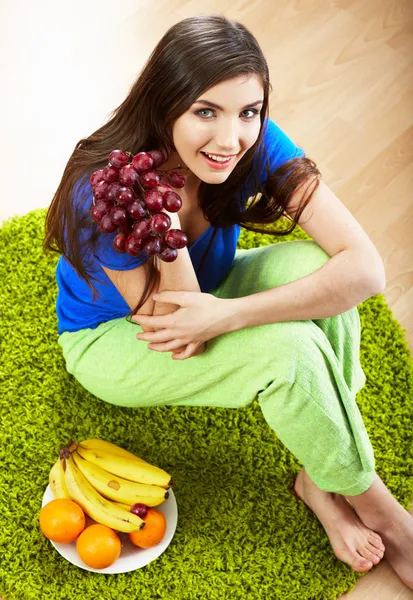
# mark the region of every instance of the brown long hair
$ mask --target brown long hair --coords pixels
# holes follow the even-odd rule
[[[264,91],[260,133],[256,143],[246,152],[224,183],[215,186],[201,181],[199,189],[200,208],[215,230],[197,271],[198,276],[215,235],[217,227],[226,227],[237,223],[251,231],[279,236],[287,235],[293,231],[301,214],[318,185],[320,173],[312,160],[306,157],[292,159],[271,174],[262,142],[264,121],[268,114],[268,100],[271,87],[267,62],[256,39],[245,26],[220,14],[206,16],[195,16],[183,19],[168,30],[156,46],[124,101],[112,112],[109,121],[88,137],[79,141],[68,161],[61,180],[47,213],[45,224],[44,250],[58,252],[71,263],[79,276],[86,280],[96,299],[96,289],[92,282],[97,280],[88,270],[84,258],[87,252],[94,249],[101,232],[86,210],[81,211],[83,197],[75,208],[73,197],[75,184],[83,177],[87,181],[93,172],[106,166],[110,152],[117,147],[132,153],[162,148],[169,154],[174,149],[172,134],[173,123],[207,90],[221,82],[242,75],[258,74],[261,78]],[[152,292],[159,279],[156,257],[150,257],[147,262],[147,278],[144,292],[132,314],[136,314]],[[236,196],[250,175],[254,188],[249,205],[237,201]],[[302,186],[306,188],[292,218],[285,212],[295,191]],[[274,230],[256,226],[275,222],[284,216],[293,221],[290,229]],[[259,185],[259,166],[266,168],[267,180]],[[81,244],[78,236],[80,231],[88,231],[88,238]]]

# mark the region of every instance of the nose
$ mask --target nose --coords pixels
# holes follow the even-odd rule
[[[216,136],[216,144],[217,152],[224,154],[237,154],[239,151],[239,132],[236,120],[228,119],[224,120],[218,126]]]

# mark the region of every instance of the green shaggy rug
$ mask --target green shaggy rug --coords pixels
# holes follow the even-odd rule
[[[133,409],[106,404],[88,393],[67,373],[57,339],[55,308],[57,256],[45,257],[41,249],[45,212],[43,208],[6,221],[0,229],[1,307],[1,461],[0,478],[1,518],[0,541],[0,595],[7,600],[244,600],[334,599],[355,586],[361,575],[336,558],[324,529],[310,509],[293,496],[290,489],[301,466],[266,423],[256,402],[243,409],[216,409],[209,407],[161,407]],[[173,474],[179,515],[176,533],[166,552],[143,568],[125,574],[109,575],[85,571],[64,560],[39,530],[38,516],[50,469],[61,446],[71,439],[83,439],[101,437],[123,446]],[[410,509],[413,492],[413,362],[402,330],[381,294],[359,305],[362,327],[361,360],[368,382],[357,398],[375,453],[378,473],[404,508]],[[285,239],[241,230],[240,249],[299,239],[310,239],[300,228]]]

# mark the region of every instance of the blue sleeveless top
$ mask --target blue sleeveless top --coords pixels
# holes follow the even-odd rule
[[[58,289],[56,308],[58,320],[58,334],[77,331],[84,328],[95,328],[101,323],[128,315],[132,311],[122,296],[101,267],[116,270],[131,270],[143,264],[148,258],[144,252],[134,258],[127,253],[121,254],[115,251],[112,244],[116,233],[100,235],[94,254],[88,253],[84,258],[90,272],[99,281],[92,281],[97,291],[97,299],[93,302],[93,293],[87,282],[78,276],[69,262],[62,255],[57,263],[56,274]],[[199,284],[202,292],[207,292],[216,287],[229,271],[233,262],[241,228],[237,223],[229,227],[216,228],[216,235],[199,274]],[[269,160],[271,174],[290,159],[305,156],[304,151],[298,146],[270,119],[266,119],[263,140]],[[195,273],[212,236],[214,229],[212,224],[188,249]],[[237,197],[244,207],[249,197],[254,193],[251,182],[248,178]],[[93,200],[93,191],[88,180],[84,185],[87,195],[84,209],[89,210]],[[264,182],[268,175],[263,164],[260,170],[260,183]]]

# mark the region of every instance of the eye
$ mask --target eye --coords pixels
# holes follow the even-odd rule
[[[212,109],[206,108],[202,109],[200,109],[194,112],[194,114],[199,116],[204,119],[207,119],[211,117],[201,115],[200,113],[207,112],[216,112]],[[246,117],[247,120],[252,120],[255,116],[259,114],[259,111],[256,109],[247,109],[241,112],[245,113],[249,112],[253,113],[251,117]]]

